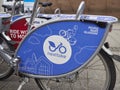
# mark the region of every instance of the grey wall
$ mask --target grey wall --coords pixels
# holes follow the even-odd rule
[[[1,8],[3,0],[0,0],[0,12],[4,11],[3,10],[2,6]]]

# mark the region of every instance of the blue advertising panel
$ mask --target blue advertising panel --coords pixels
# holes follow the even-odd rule
[[[84,64],[90,60],[90,59],[95,53],[104,37],[107,30],[106,29],[105,31],[106,27],[101,27],[95,23],[91,22],[84,22],[73,20],[67,20],[63,21],[58,21],[49,23],[39,27],[40,28],[37,28],[28,35],[23,41],[17,51],[16,56],[19,56],[21,60],[19,67],[20,72],[28,73],[31,74],[35,75],[52,76],[60,75],[68,73],[77,69],[84,65]]]

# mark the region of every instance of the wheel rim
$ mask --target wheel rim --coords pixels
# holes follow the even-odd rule
[[[110,84],[110,76],[111,78],[109,71],[109,70],[105,61],[102,56],[98,55],[100,56],[97,55],[87,66],[80,70],[80,71],[68,76],[57,79],[45,79],[47,80],[43,79],[41,79],[43,80],[39,79],[39,84],[43,84],[41,85],[44,86],[44,89],[49,90],[105,90],[103,89],[107,90]]]
[[[0,79],[2,79],[7,76],[8,76],[11,71],[11,69],[9,65],[5,62],[1,55],[0,56]],[[2,42],[0,45],[1,45],[2,49],[6,50],[10,50],[10,49],[5,40],[0,37],[0,38]]]
[[[3,60],[1,56],[0,57],[0,78],[6,76],[9,72],[11,70],[8,64]]]

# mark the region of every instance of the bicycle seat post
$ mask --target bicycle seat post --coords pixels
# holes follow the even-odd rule
[[[34,7],[33,5],[33,10],[30,20],[28,28],[28,32],[31,31],[31,25],[32,25],[35,18],[37,12],[38,4],[39,0],[35,0]]]
[[[17,1],[18,0],[14,0],[14,3],[13,4],[11,16],[13,16],[15,13],[15,8]]]

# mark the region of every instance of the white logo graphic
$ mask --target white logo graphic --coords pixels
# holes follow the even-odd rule
[[[99,29],[98,27],[89,26],[88,29],[90,31],[84,31],[85,34],[96,35],[98,35]]]
[[[61,36],[55,35],[48,37],[45,41],[43,46],[43,50],[46,57],[52,62],[56,64],[63,64],[67,62],[68,62],[71,57],[72,52],[70,44],[66,39]]]
[[[67,39],[67,42],[68,40],[71,45],[75,45],[77,41],[77,39],[75,38],[78,28],[78,26],[77,25],[73,25],[75,26],[71,29],[65,30],[61,30],[59,31],[59,35]]]

